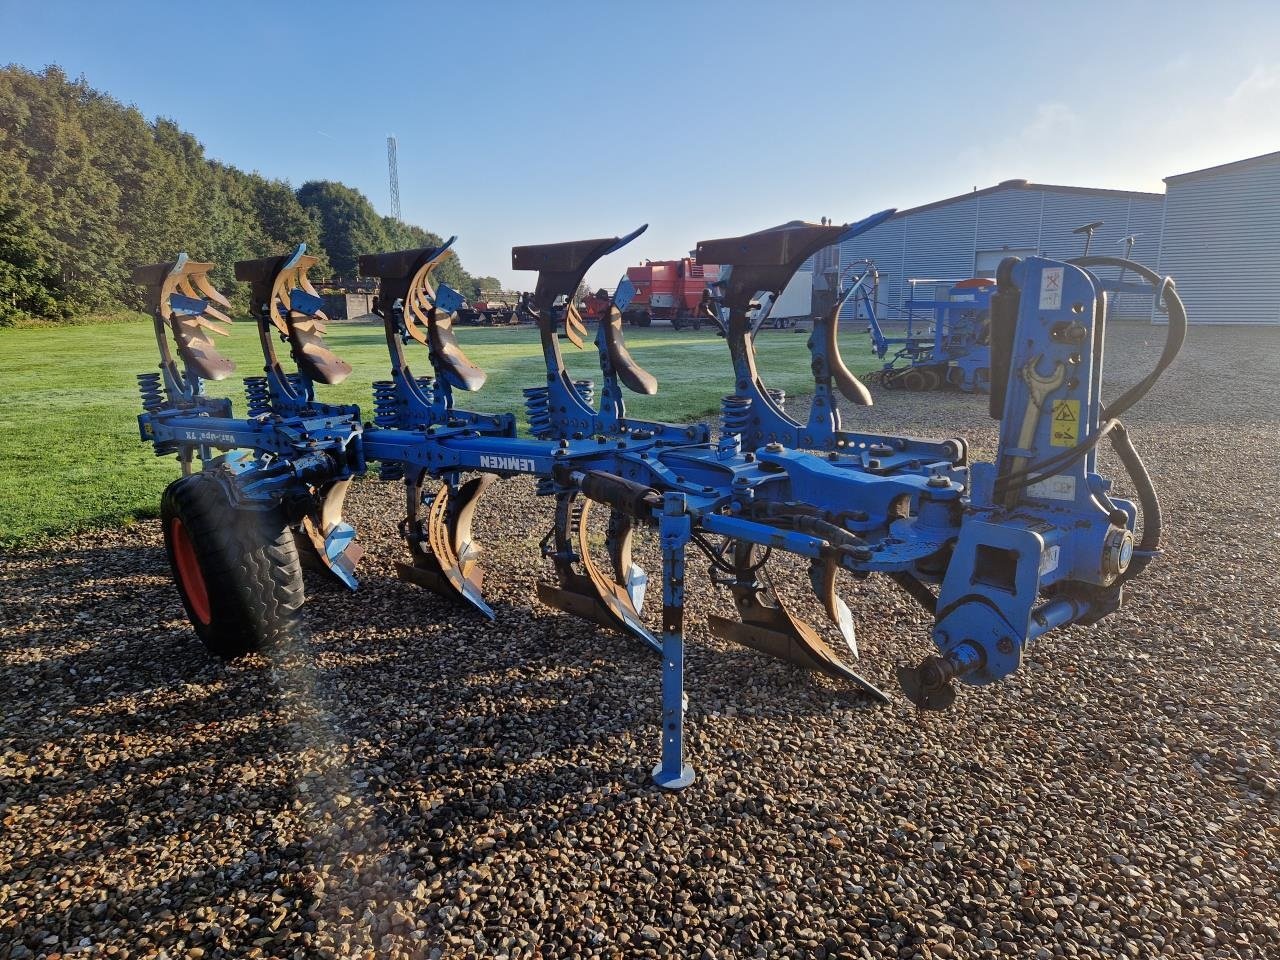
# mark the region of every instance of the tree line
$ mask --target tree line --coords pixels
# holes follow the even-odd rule
[[[169,119],[148,120],[134,107],[128,106],[51,66],[38,73],[13,65],[0,68],[0,327],[32,319],[68,321],[88,314],[142,306],[139,291],[129,279],[133,265],[173,259],[179,251],[220,265],[214,281],[239,309],[247,309],[247,291],[232,279],[234,261],[282,253],[303,241],[321,259],[312,276],[355,277],[357,254],[438,245],[442,238],[427,230],[378,214],[364,194],[342,183],[310,180],[299,188],[207,158],[200,142]],[[470,296],[492,278],[470,278],[455,256],[436,275]]]

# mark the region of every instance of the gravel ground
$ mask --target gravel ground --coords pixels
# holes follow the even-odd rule
[[[951,714],[922,717],[902,702],[886,708],[708,635],[701,615],[731,606],[693,564],[688,671],[690,750],[699,780],[679,796],[660,793],[646,779],[657,752],[659,664],[637,644],[540,607],[533,598],[549,511],[525,482],[509,481],[479,517],[496,626],[394,579],[396,491],[366,482],[352,509],[370,552],[356,596],[312,583],[304,648],[221,666],[206,657],[183,619],[154,523],[0,556],[0,779],[0,957],[770,956],[811,957],[1280,957],[1280,680],[1280,628],[1274,558],[1280,539],[1280,330],[1198,330],[1158,391],[1127,419],[1167,504],[1168,554],[1132,588],[1128,606],[1099,626],[1053,633],[1018,677],[991,689],[965,690]],[[858,621],[866,673],[892,689],[892,666],[927,650],[927,623],[890,585],[869,581],[846,593]],[[876,429],[967,437],[979,456],[990,456],[995,430],[977,397],[892,394],[862,418]],[[1159,351],[1160,330],[1119,328],[1110,339],[1111,395],[1140,376]]]

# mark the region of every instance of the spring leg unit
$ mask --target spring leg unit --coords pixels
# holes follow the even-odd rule
[[[659,526],[663,565],[663,648],[661,761],[651,772],[657,786],[670,790],[678,790],[689,786],[695,780],[692,766],[683,760],[683,734],[685,699],[683,680],[684,662],[684,640],[683,635],[685,550],[691,536],[691,524],[684,495],[670,492],[665,496]]]

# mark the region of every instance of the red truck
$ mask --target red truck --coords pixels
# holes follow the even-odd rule
[[[697,310],[707,284],[719,278],[719,266],[698,264],[691,257],[678,260],[646,261],[643,265],[627,268],[627,276],[635,286],[636,293],[624,314],[624,321],[637,326],[649,326],[656,320],[669,322],[677,331],[687,326],[699,329],[704,319]]]

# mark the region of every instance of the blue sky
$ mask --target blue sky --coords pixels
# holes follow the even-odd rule
[[[597,268],[590,280],[610,285],[632,261],[681,256],[699,240],[742,233],[796,218],[850,221],[882,207],[908,207],[1009,179],[1161,191],[1163,176],[1280,149],[1280,3],[728,3],[538,3],[218,2],[203,5],[0,0],[0,60],[38,69],[53,62],[150,116],[170,116],[204,142],[209,156],[298,185],[309,179],[338,179],[360,189],[387,213],[386,135],[398,136],[403,216],[440,233],[459,235],[458,250],[469,270],[525,287],[529,277],[510,271],[510,245],[623,233],[646,221],[649,232]]]

